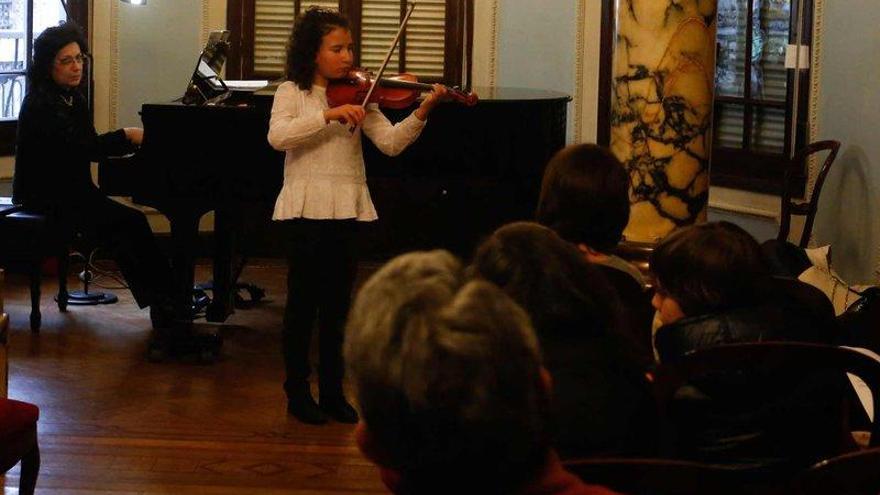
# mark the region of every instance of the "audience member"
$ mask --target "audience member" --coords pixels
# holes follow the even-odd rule
[[[642,335],[642,340],[647,346],[654,313],[650,303],[650,296],[645,290],[645,280],[637,268],[613,253],[629,220],[630,210],[629,192],[630,182],[626,170],[608,149],[590,144],[579,144],[567,147],[556,154],[550,161],[545,170],[536,215],[538,222],[554,230],[564,239],[576,245],[587,260],[598,265],[616,290],[626,310],[627,323]]]
[[[656,346],[661,362],[674,361],[692,350],[729,343],[782,340],[821,341],[821,332],[805,328],[791,328],[792,319],[788,315],[795,306],[781,303],[788,295],[775,293],[779,287],[769,274],[756,240],[738,226],[724,221],[687,227],[671,234],[656,247],[650,261],[656,280],[656,291],[653,301],[663,325],[656,333]],[[841,401],[845,376],[821,372],[806,377],[789,374],[766,376],[755,372],[701,379],[680,391],[675,412],[678,437],[677,454],[703,461],[749,466],[800,468],[836,452],[840,441]]]
[[[650,264],[655,277],[655,293],[652,302],[664,326],[657,332],[655,344],[662,360],[666,356],[683,354],[690,350],[715,344],[776,339],[827,343],[831,336],[825,325],[833,323],[833,309],[807,285],[796,281],[771,277],[757,241],[743,229],[729,222],[716,222],[687,227],[671,234],[658,245],[652,254]],[[799,319],[796,313],[803,313]]]
[[[563,459],[593,456],[650,455],[654,453],[656,433],[656,410],[645,374],[653,360],[649,350],[641,348],[622,323],[621,307],[616,292],[598,268],[585,260],[574,246],[564,241],[550,229],[534,223],[520,222],[501,227],[477,248],[471,269],[473,274],[497,284],[530,315],[544,352],[545,365],[554,378],[553,401],[557,430],[554,444]]]
[[[380,466],[384,482],[397,494],[471,493],[490,494],[607,494],[608,489],[586,485],[564,469],[550,446],[549,419],[550,376],[542,367],[538,343],[525,312],[499,289],[486,281],[466,281],[460,262],[445,251],[410,253],[392,260],[371,277],[357,295],[346,329],[345,357],[361,413],[356,440],[366,456]]]

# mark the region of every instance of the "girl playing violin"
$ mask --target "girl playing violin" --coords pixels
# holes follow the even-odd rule
[[[286,152],[283,186],[277,199],[272,220],[282,221],[288,265],[288,291],[283,324],[283,352],[286,370],[285,390],[288,401],[288,412],[305,423],[318,424],[326,422],[328,416],[340,422],[355,423],[359,417],[343,395],[343,364],[341,354],[344,324],[348,312],[357,263],[356,240],[359,223],[378,219],[367,187],[361,144],[361,129],[383,153],[393,156],[399,154],[420,135],[428,115],[446,95],[446,88],[439,84],[406,119],[394,125],[372,104],[365,107],[351,104],[328,108],[326,89],[330,81],[346,77],[353,67],[353,42],[347,19],[335,11],[311,7],[296,20],[288,43],[286,65],[287,81],[278,87],[272,108],[268,139],[272,147]],[[312,328],[317,319],[319,330],[319,402],[314,402],[309,385],[310,364],[308,359]]]

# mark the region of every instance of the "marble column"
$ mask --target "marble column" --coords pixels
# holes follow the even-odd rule
[[[655,243],[677,227],[705,221],[708,196],[715,61],[716,17],[716,0],[616,0],[616,40],[614,44],[611,114],[611,149],[631,174],[631,220],[624,233],[627,241]]]

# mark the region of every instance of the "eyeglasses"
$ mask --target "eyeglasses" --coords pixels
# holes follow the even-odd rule
[[[67,56],[56,60],[57,63],[63,66],[68,66],[75,63],[82,65],[88,60],[88,56],[81,53],[75,56]]]

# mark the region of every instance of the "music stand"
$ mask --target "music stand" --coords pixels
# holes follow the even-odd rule
[[[229,30],[211,31],[205,47],[199,57],[189,84],[182,101],[185,105],[201,105],[220,102],[228,97],[231,93],[220,75],[226,60],[229,47],[228,39],[230,34]]]

